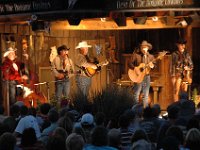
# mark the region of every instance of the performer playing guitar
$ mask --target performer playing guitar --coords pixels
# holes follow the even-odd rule
[[[66,48],[68,47],[65,45],[63,45],[59,47],[58,46],[57,51],[58,55],[55,57],[51,64],[52,71],[55,77],[56,82],[55,83],[55,89],[56,97],[58,101],[59,102],[60,102],[62,97],[69,98],[70,88],[70,78],[72,77],[74,70],[74,66],[72,60],[69,58],[68,53],[70,48]]]
[[[146,41],[143,41],[140,45],[140,51],[138,52],[134,52],[132,56],[131,62],[128,63],[130,69],[136,69],[136,71],[135,71],[137,75],[141,72],[142,72],[142,81],[136,81],[133,87],[134,93],[134,98],[135,102],[139,103],[139,97],[142,90],[142,96],[143,104],[145,107],[148,106],[148,99],[150,84],[150,79],[149,68],[154,68],[153,59],[154,61],[154,56],[147,51],[152,49],[152,45]],[[141,63],[141,67],[140,65]]]

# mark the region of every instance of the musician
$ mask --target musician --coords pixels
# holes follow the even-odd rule
[[[187,92],[188,84],[188,83],[191,84],[191,77],[189,80],[190,73],[188,77],[187,74],[188,71],[192,71],[193,67],[193,63],[191,57],[187,51],[186,50],[186,45],[187,41],[181,38],[179,39],[178,39],[176,43],[177,49],[177,50],[172,53],[171,71],[172,79],[173,91],[173,95],[174,101],[178,101],[179,99],[180,90],[181,91]],[[188,81],[184,81],[183,83],[183,79],[185,79],[185,77],[186,77]],[[182,87],[184,88],[181,88]]]
[[[21,83],[24,80],[28,80],[28,77],[25,75],[20,76],[20,68],[21,62],[17,61],[16,51],[17,50],[11,47],[10,48],[9,47],[5,53],[4,53],[3,57],[5,58],[2,65],[1,70],[2,68],[3,79],[5,82],[5,84],[6,88],[2,88],[7,90],[7,94],[9,94],[9,104],[12,105],[16,102],[16,95],[18,94],[16,88],[17,90],[16,85]]]
[[[69,49],[66,45],[62,45],[56,49],[58,54],[54,59],[51,64],[52,71],[54,75],[55,79],[55,92],[57,101],[60,103],[62,98],[69,98],[70,88],[70,79],[73,75],[74,71],[74,66],[73,62],[69,57]]]
[[[76,49],[79,49],[79,53],[76,59],[76,65],[79,69],[80,70],[80,74],[77,75],[76,78],[78,88],[82,93],[85,96],[89,95],[88,94],[91,83],[91,77],[88,77],[84,71],[84,69],[88,68],[89,67],[95,69],[97,69],[97,66],[92,62],[91,61],[88,54],[88,48],[93,47],[90,45],[88,45],[86,41],[81,41],[83,42],[79,42],[79,43],[76,47]]]
[[[144,41],[140,44],[139,51],[134,51],[133,56],[132,54],[131,60],[128,64],[129,68],[135,70],[137,67],[144,66],[139,69],[143,74],[144,72],[144,77],[141,82],[138,82],[136,81],[133,86],[134,96],[134,98],[135,102],[139,103],[139,102],[140,93],[142,93],[142,99],[143,105],[144,107],[148,106],[148,100],[150,85],[150,75],[148,70],[152,68],[154,68],[154,64],[151,62],[154,58],[154,56],[148,52],[148,51],[152,49],[152,44],[151,44],[144,40]]]

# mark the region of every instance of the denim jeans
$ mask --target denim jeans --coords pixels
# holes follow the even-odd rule
[[[135,102],[139,103],[137,102],[139,102],[139,98],[141,91],[142,93],[142,100],[144,107],[148,106],[148,100],[150,85],[150,75],[146,75],[141,83],[135,83],[133,87],[134,94],[134,98]]]
[[[60,102],[62,97],[69,98],[70,88],[70,82],[69,78],[65,78],[67,79],[59,80],[55,83],[56,93],[56,97],[59,102]]]
[[[8,81],[10,80],[6,80],[5,79],[3,88],[6,88],[4,89],[7,93],[6,94],[5,101],[7,101],[7,95],[9,98],[9,104],[10,106],[14,104],[16,102],[17,90],[17,86],[16,88],[17,83],[18,82],[14,80]]]
[[[76,79],[77,84],[79,91],[81,91],[84,96],[88,96],[89,92],[89,90],[91,83],[91,78],[90,77],[82,76],[77,76]]]

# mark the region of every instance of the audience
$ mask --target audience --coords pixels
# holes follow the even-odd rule
[[[199,149],[200,145],[200,102],[196,109],[193,102],[189,100],[186,94],[182,93],[180,96],[180,101],[170,104],[167,108],[166,116],[161,116],[161,109],[159,104],[154,104],[145,108],[140,104],[136,104],[129,108],[123,110],[118,116],[107,118],[109,116],[103,112],[97,111],[92,111],[92,104],[90,107],[86,107],[83,112],[76,110],[71,106],[62,107],[61,109],[52,107],[50,104],[46,103],[40,105],[38,111],[34,108],[27,108],[23,103],[17,103],[10,108],[10,116],[4,115],[4,108],[0,105],[0,150],[83,150],[153,150],[194,150]]]

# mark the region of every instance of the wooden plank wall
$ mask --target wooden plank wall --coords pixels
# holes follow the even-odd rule
[[[112,35],[116,37],[116,45],[117,49],[122,49],[121,39],[123,39],[119,31],[99,31],[65,30],[53,30],[48,33],[44,32],[33,32],[29,26],[21,25],[0,25],[1,43],[1,54],[5,53],[3,52],[10,46],[5,42],[10,37],[14,37],[16,43],[15,43],[17,50],[18,59],[22,59],[22,47],[21,42],[22,38],[26,38],[29,44],[28,51],[30,58],[30,62],[31,70],[35,72],[35,73],[39,78],[39,83],[48,82],[50,86],[49,93],[46,85],[41,85],[39,89],[42,92],[48,97],[48,93],[51,98],[54,94],[54,80],[50,70],[50,65],[49,58],[51,50],[49,49],[53,46],[57,47],[65,43],[70,49],[69,54],[73,61],[76,61],[76,56],[78,52],[75,48],[81,40],[87,40],[93,47],[89,51],[95,51],[94,46],[96,43],[102,45],[102,55],[99,61],[103,61],[105,59],[109,59],[107,54],[108,52],[109,41],[108,36]],[[106,84],[110,84],[118,78],[120,78],[120,64],[114,64],[110,63],[110,64],[102,69],[101,73],[94,76],[92,81],[97,84],[92,84],[91,93],[94,93],[101,90],[106,87]],[[72,78],[72,91],[76,91],[75,78]],[[117,52],[115,57],[119,59],[119,55],[117,55]]]
[[[177,37],[180,36],[179,33],[186,34],[193,34],[193,49],[195,53],[192,53],[192,49],[188,49],[193,56],[194,60],[197,60],[199,45],[198,47],[199,39],[199,28],[193,29],[194,33],[190,32],[185,33],[185,29],[177,28],[172,29],[136,30],[52,30],[48,33],[44,32],[33,32],[30,26],[26,25],[18,25],[0,24],[1,50],[1,57],[8,45],[6,42],[6,38],[13,36],[17,42],[15,43],[17,50],[18,59],[22,59],[22,47],[21,42],[22,38],[26,38],[29,42],[29,46],[28,50],[30,57],[30,64],[32,69],[37,75],[42,74],[39,82],[44,82],[46,79],[49,82],[53,80],[51,74],[49,75],[50,64],[49,62],[50,48],[53,46],[59,46],[65,43],[70,49],[69,54],[71,58],[75,61],[77,52],[75,49],[76,45],[82,40],[85,40],[93,42],[101,41],[103,48],[104,55],[107,59],[108,48],[109,44],[109,36],[115,36],[116,44],[115,56],[119,63],[111,63],[106,67],[104,69],[100,79],[97,75],[96,77],[100,86],[105,87],[106,84],[111,84],[121,78],[124,71],[124,64],[123,60],[122,53],[132,53],[135,47],[137,47],[139,43],[143,39],[145,39],[152,43],[153,47],[152,53],[156,53],[162,50],[167,50],[170,52],[174,51],[174,42]],[[50,95],[54,95],[54,84],[50,88]],[[45,86],[40,89],[47,95],[47,90]],[[72,89],[76,91],[75,81],[73,79]],[[91,86],[93,92],[100,87]],[[196,68],[195,70],[197,70],[194,74],[197,80],[198,71]],[[169,89],[165,89],[166,95],[170,92]],[[163,106],[165,107],[168,105],[163,101]],[[195,63],[196,67],[197,68],[199,63]],[[191,47],[191,45],[188,46]]]

